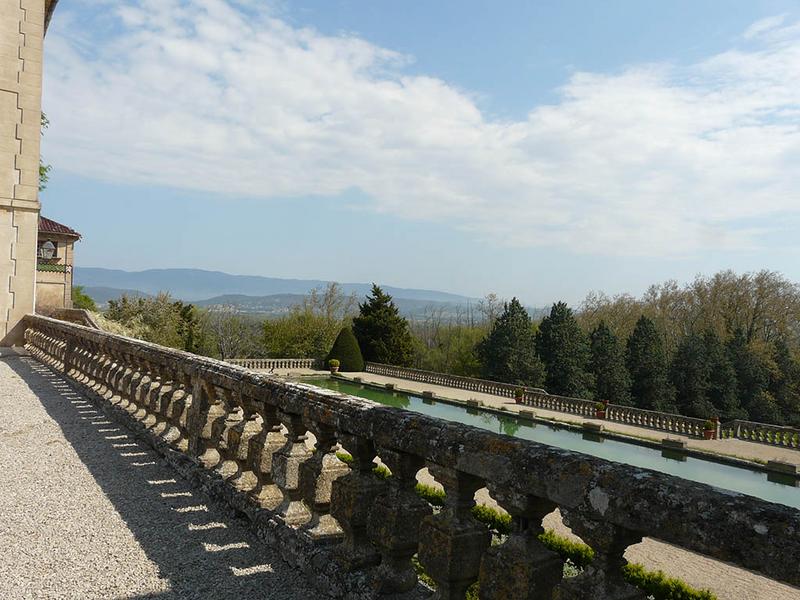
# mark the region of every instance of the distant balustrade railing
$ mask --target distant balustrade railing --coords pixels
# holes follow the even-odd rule
[[[446,374],[423,370],[378,363],[367,362],[365,366],[365,372],[383,376],[404,379],[421,383],[444,386],[476,392],[490,394],[503,397],[514,398],[516,390],[521,386],[487,380]],[[544,392],[533,388],[526,388],[531,392]]]
[[[702,437],[706,419],[704,419],[625,406],[610,404],[606,408],[606,420],[634,426],[658,430],[690,437]]]
[[[142,430],[165,457],[181,457],[172,464],[192,465],[192,477],[208,477],[207,490],[224,490],[225,498],[251,519],[256,530],[330,595],[366,598],[407,591],[419,584],[412,560],[415,555],[436,585],[438,599],[463,599],[467,587],[479,580],[481,599],[522,598],[573,600],[640,598],[644,595],[625,581],[621,572],[626,548],[650,537],[800,586],[800,510],[659,473],[415,413],[250,371],[230,364],[39,316],[26,317],[26,346],[32,355],[59,371]],[[563,561],[539,541],[543,517],[559,508],[568,526],[596,551],[594,561],[579,576],[562,580]],[[473,517],[474,494],[483,487],[512,516],[512,533],[491,543],[491,532]],[[446,504],[436,512],[414,492],[418,473],[424,466],[446,490]],[[387,480],[372,473],[376,457],[392,472]],[[336,457],[340,446],[353,457],[347,465]],[[312,451],[306,441],[309,431],[316,442]]]
[[[572,414],[587,418],[593,418],[596,414],[596,401],[550,394],[538,388],[524,387],[481,379],[450,375],[403,367],[367,362],[365,372],[378,375],[484,393],[513,399],[518,389],[523,389],[523,395],[520,403],[534,408]],[[618,405],[609,404],[606,409],[605,419],[611,421],[699,438],[703,436],[704,419],[683,416]]]
[[[227,359],[225,362],[248,369],[255,370],[296,369],[314,369],[318,367],[318,360],[311,358],[242,358],[238,359]]]
[[[721,437],[727,439],[737,439],[794,449],[800,449],[800,429],[796,428],[773,425],[743,420],[735,420],[721,424],[720,431]]]

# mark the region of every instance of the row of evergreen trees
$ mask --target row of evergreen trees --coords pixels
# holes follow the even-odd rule
[[[652,320],[645,316],[639,318],[627,340],[621,341],[603,320],[587,333],[582,329],[570,308],[563,301],[553,305],[549,314],[536,326],[521,303],[515,298],[503,306],[502,312],[495,318],[487,335],[474,349],[483,378],[520,385],[546,388],[549,393],[588,399],[607,400],[611,403],[705,418],[717,416],[725,420],[737,418],[772,423],[800,424],[800,365],[783,341],[775,341],[769,348],[757,350],[740,328],[723,340],[714,330],[685,335],[671,356],[665,347],[664,338]],[[343,330],[328,357],[342,361],[342,370],[362,370],[364,361],[410,366],[414,360],[414,341],[407,321],[401,316],[390,296],[374,285],[371,294],[360,306],[352,327]]]
[[[771,423],[800,423],[800,366],[784,342],[776,340],[765,354],[752,347],[741,329],[736,329],[726,341],[713,331],[684,336],[673,356],[668,356],[663,339],[652,320],[642,315],[624,345],[602,320],[587,334],[580,327],[571,309],[563,302],[556,303],[536,329],[522,304],[516,298],[505,305],[486,338],[476,348],[484,378],[516,384],[545,387],[549,393],[589,399],[607,400],[613,403],[704,418],[715,416],[725,419],[741,418]]]

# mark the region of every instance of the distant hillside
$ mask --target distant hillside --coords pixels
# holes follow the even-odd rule
[[[225,295],[194,302],[198,306],[206,307],[223,306],[233,306],[240,312],[257,314],[277,317],[290,311],[292,306],[301,304],[305,296],[297,294],[280,294],[265,296]],[[463,312],[469,307],[469,303],[441,302],[394,297],[394,301],[401,313],[408,318],[414,319],[422,317],[434,310],[441,314],[443,319],[447,320]],[[471,309],[476,310],[474,302]]]
[[[75,267],[74,282],[87,288],[108,288],[136,290],[152,295],[162,291],[169,292],[173,297],[193,302],[225,295],[242,295],[260,297],[280,295],[304,295],[316,288],[322,288],[330,282],[319,280],[286,279],[255,276],[245,276],[195,269],[158,269],[135,272],[99,268]],[[432,290],[410,289],[382,285],[383,289],[394,297],[420,301],[461,304],[474,303],[476,299],[455,294]],[[342,289],[346,294],[355,293],[360,299],[371,291],[371,283],[342,283]]]
[[[151,297],[152,295],[137,290],[129,289],[122,289],[107,287],[95,287],[85,286],[83,291],[93,299],[99,308],[105,308],[109,300],[116,299],[123,295],[131,297]]]
[[[227,294],[203,300],[195,300],[194,304],[200,307],[211,308],[223,306],[232,306],[239,312],[262,316],[270,318],[279,317],[289,312],[293,306],[301,304],[305,296],[301,294],[280,294],[264,296],[252,296],[237,294]],[[444,320],[448,320],[465,311],[469,305],[456,303],[414,300],[403,298],[393,298],[401,313],[408,318],[415,319],[423,317],[432,310],[436,310]],[[124,294],[133,297],[152,297],[153,295],[134,290],[103,287],[85,287],[84,292],[94,299],[98,306],[102,310],[106,309],[109,300],[118,298]],[[473,303],[472,308],[476,309]]]

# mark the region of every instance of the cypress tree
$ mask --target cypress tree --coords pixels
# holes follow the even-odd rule
[[[553,304],[549,315],[542,320],[536,335],[536,348],[546,370],[545,386],[549,393],[584,398],[592,398],[593,377],[587,370],[590,358],[590,352],[588,340],[578,324],[572,312],[563,301]]]
[[[631,379],[631,394],[635,406],[649,410],[666,411],[672,410],[672,393],[668,383],[667,370],[667,359],[662,339],[657,330],[653,321],[643,315],[639,318],[627,343],[626,362]]]
[[[590,345],[591,355],[589,368],[595,379],[594,398],[601,400],[606,400],[614,404],[623,405],[632,405],[630,389],[631,385],[630,376],[626,367],[624,352],[617,338],[602,319],[590,335]]]
[[[675,391],[675,398],[678,412],[685,415],[703,418],[708,418],[715,415],[714,407],[708,400],[707,394],[710,386],[710,375],[705,354],[705,346],[700,335],[692,334],[684,338],[679,345],[672,360],[670,371],[670,379]]]
[[[705,354],[709,372],[709,379],[708,400],[723,419],[727,420],[746,417],[747,413],[742,410],[739,396],[737,374],[724,345],[717,334],[710,330],[703,334],[703,341],[705,349]]]
[[[742,407],[737,418],[749,418],[751,414],[757,418],[772,414],[772,419],[781,417],[774,414],[774,399],[766,395],[770,380],[770,367],[766,360],[753,350],[752,345],[748,343],[746,333],[738,327],[726,345],[727,354],[736,374],[739,402]]]
[[[770,373],[768,388],[770,395],[775,401],[780,411],[781,422],[800,428],[800,362],[793,356],[789,347],[784,340],[777,340],[773,345],[771,355],[774,366]]]
[[[505,303],[503,312],[493,323],[491,330],[475,349],[480,360],[482,376],[491,380],[520,385],[541,386],[544,379],[544,368],[535,351],[535,337],[530,316],[518,300],[514,297],[509,303]]]
[[[413,359],[413,342],[407,320],[401,316],[390,295],[384,293],[380,287],[373,283],[371,294],[364,303],[359,305],[360,313],[353,321],[353,332],[361,349],[364,360],[370,362],[376,362],[400,366],[410,366]]]
[[[356,338],[353,333],[351,327],[344,327],[338,335],[331,349],[326,358],[326,363],[332,359],[336,359],[340,361],[339,370],[343,372],[359,372],[364,370],[364,360]]]

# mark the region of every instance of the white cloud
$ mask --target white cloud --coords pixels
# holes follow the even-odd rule
[[[709,249],[740,249],[758,246],[772,230],[763,223],[800,212],[800,28],[777,19],[760,21],[747,30],[747,49],[735,48],[690,66],[640,64],[615,74],[578,72],[564,85],[559,103],[534,107],[524,120],[500,121],[484,116],[471,95],[437,78],[407,75],[403,68],[411,58],[351,36],[326,36],[312,29],[294,27],[265,10],[213,0],[130,0],[116,4],[114,22],[81,22],[62,12],[48,35],[45,104],[53,125],[47,135],[47,159],[62,169],[95,178],[268,198],[339,194],[350,189],[361,189],[374,209],[404,218],[440,220],[499,242],[523,246],[549,245],[602,254],[686,255]],[[758,216],[759,227],[747,225]]]

